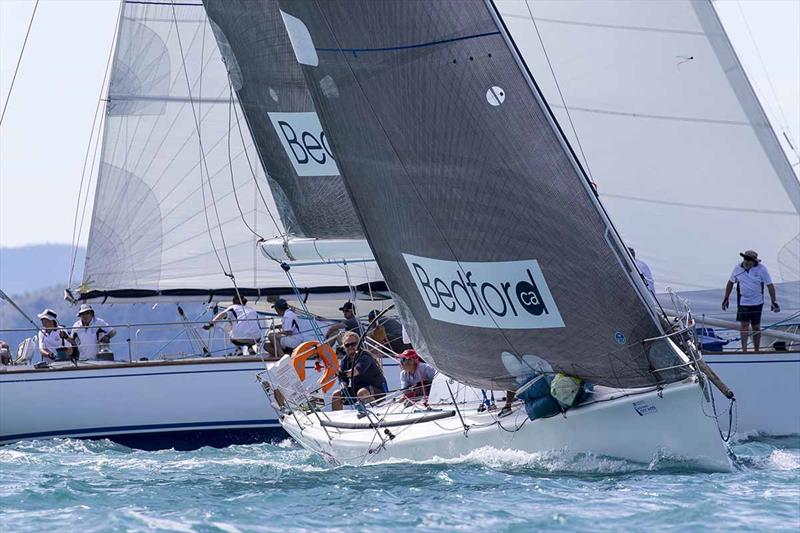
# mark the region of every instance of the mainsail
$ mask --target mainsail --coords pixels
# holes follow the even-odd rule
[[[720,313],[719,307],[725,282],[743,249],[756,249],[772,273],[786,318],[800,311],[800,185],[728,39],[711,2],[694,0],[644,1],[552,0],[520,1],[498,0],[496,4],[516,43],[584,165],[597,186],[599,195],[625,240],[652,268],[659,293],[670,287],[688,298],[694,310],[733,319],[732,313]],[[767,311],[764,320],[774,317]]]
[[[363,238],[363,232],[348,197],[326,135],[322,129],[300,67],[297,63],[276,0],[204,0],[205,7],[251,131],[259,154],[267,172],[273,180],[274,190],[288,233],[299,236],[326,238]]]
[[[429,2],[280,2],[297,61],[302,64],[307,82],[372,249],[415,342],[441,370],[464,382],[494,387],[515,385],[507,359],[544,360],[556,369],[610,386],[647,386],[666,378],[653,370],[681,362],[667,341],[647,341],[664,334],[641,282],[633,273],[631,262],[569,150],[491,5],[478,0]]]
[[[130,298],[206,299],[233,294],[236,287],[247,295],[288,294],[293,289],[280,265],[261,256],[256,245],[260,238],[284,238],[293,226],[278,215],[283,199],[272,194],[282,188],[264,173],[224,65],[215,35],[200,0],[175,2],[166,1],[127,1],[123,3],[111,74],[97,186],[80,299]],[[294,280],[303,293],[338,292],[382,279],[376,268],[359,265],[346,276],[339,265],[319,265],[293,269]],[[229,77],[235,89],[242,81],[234,70]]]

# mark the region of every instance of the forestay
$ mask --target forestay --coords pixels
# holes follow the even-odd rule
[[[543,359],[557,370],[610,386],[647,386],[658,381],[652,370],[680,362],[666,342],[642,342],[662,334],[640,281],[632,275],[629,257],[622,251],[614,233],[508,43],[490,5],[478,0],[431,2],[280,2],[297,60],[302,64],[307,83],[375,255],[414,342],[439,368],[460,381],[492,387],[514,386],[509,359],[528,362]],[[675,380],[680,373],[660,377]]]
[[[83,282],[80,288],[81,299],[122,298],[204,299],[234,294],[233,275],[238,289],[250,296],[291,293],[290,282],[278,263],[261,257],[256,246],[259,236],[268,239],[286,235],[286,227],[279,217],[272,192],[282,188],[265,176],[247,126],[237,103],[212,29],[200,1],[127,1],[123,4],[111,74],[100,165]],[[336,292],[381,279],[376,268],[354,267],[347,278],[341,267],[325,265],[292,269],[295,280],[303,292]],[[240,80],[234,71],[230,77],[236,85]]]
[[[514,39],[581,160],[597,186],[601,199],[624,238],[651,267],[659,293],[670,287],[688,296],[694,310],[733,319],[733,315],[718,312],[724,285],[742,250],[755,248],[771,272],[787,317],[800,310],[789,308],[800,300],[800,184],[754,93],[710,1],[691,0],[646,1],[639,0],[497,1],[497,5]],[[706,298],[712,288],[718,296]]]

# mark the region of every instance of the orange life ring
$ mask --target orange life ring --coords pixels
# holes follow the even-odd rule
[[[308,359],[313,357],[321,360],[324,366],[324,372],[318,381],[323,392],[330,390],[335,384],[335,377],[337,376],[339,368],[338,358],[332,347],[328,344],[315,341],[306,341],[297,346],[292,353],[291,359],[295,370],[300,380],[305,380],[305,366]]]

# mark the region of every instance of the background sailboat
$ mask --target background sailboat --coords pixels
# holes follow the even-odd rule
[[[330,300],[329,311],[346,299],[367,298],[385,286],[376,267],[368,264],[349,266],[320,264],[293,269],[291,280],[278,262],[263,257],[256,246],[261,238],[284,238],[300,230],[283,185],[266,176],[233,90],[240,80],[228,71],[201,2],[124,1],[122,5],[107,94],[96,191],[83,278],[72,291],[73,298],[98,304],[117,302],[216,302],[238,293],[265,307],[267,296],[292,296],[291,300]],[[17,367],[0,373],[0,443],[32,438],[59,437],[107,437],[132,446],[194,448],[207,444],[257,441],[284,435],[254,375],[264,367],[257,358],[208,358],[173,361],[128,361],[131,343],[145,343],[152,328],[144,327],[141,335],[132,328],[122,328],[113,350],[126,363],[101,366],[86,364],[42,371]],[[53,410],[31,415],[31,408],[43,401],[50,405],[71,405],[69,411]],[[284,96],[284,87],[275,88],[275,95]]]

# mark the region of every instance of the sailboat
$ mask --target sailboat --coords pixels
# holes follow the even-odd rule
[[[344,265],[319,260],[293,269],[265,256],[258,244],[324,237],[329,227],[347,235],[359,226],[351,207],[336,204],[346,196],[334,162],[304,171],[295,171],[277,137],[279,129],[259,137],[257,147],[236,98],[241,80],[200,1],[122,1],[106,99],[96,191],[83,277],[68,293],[77,302],[183,304],[190,301],[212,305],[241,294],[254,305],[269,309],[269,301],[281,295],[299,308],[335,309],[343,300],[379,302],[386,285],[373,261]],[[28,366],[0,367],[0,444],[51,437],[106,438],[135,447],[193,449],[201,446],[256,442],[286,437],[255,376],[264,370],[263,354],[226,358],[227,349],[204,355],[201,351],[178,358],[168,352],[140,361],[135,348],[158,325],[133,326],[119,326],[113,362],[60,362],[42,370]],[[297,66],[295,78],[274,78],[269,84],[274,113],[314,115]],[[265,49],[292,54],[282,22]],[[390,381],[397,378],[396,365],[387,361]],[[321,138],[319,123],[310,125],[309,134]],[[199,330],[200,323],[174,326]],[[70,408],[40,409],[41,405]]]
[[[553,417],[530,416],[519,403],[504,420],[471,404],[448,403],[423,408],[390,401],[371,406],[362,420],[355,411],[325,412],[308,406],[277,367],[273,384],[286,399],[281,424],[298,442],[335,462],[356,464],[393,458],[419,459],[458,456],[481,446],[509,447],[534,452],[597,453],[646,463],[663,454],[683,458],[710,469],[729,469],[726,449],[712,416],[709,385],[696,365],[697,350],[688,334],[689,316],[676,323],[667,317],[646,287],[624,245],[493,2],[476,0],[468,2],[398,3],[279,2],[294,51],[372,251],[414,345],[438,369],[459,382],[489,390],[514,390],[522,394],[555,373],[593,384],[589,398]],[[239,66],[259,64],[257,48],[235,54]],[[239,18],[240,32],[226,34],[229,42],[246,35],[250,17]],[[260,12],[265,4],[251,3],[251,14]]]

